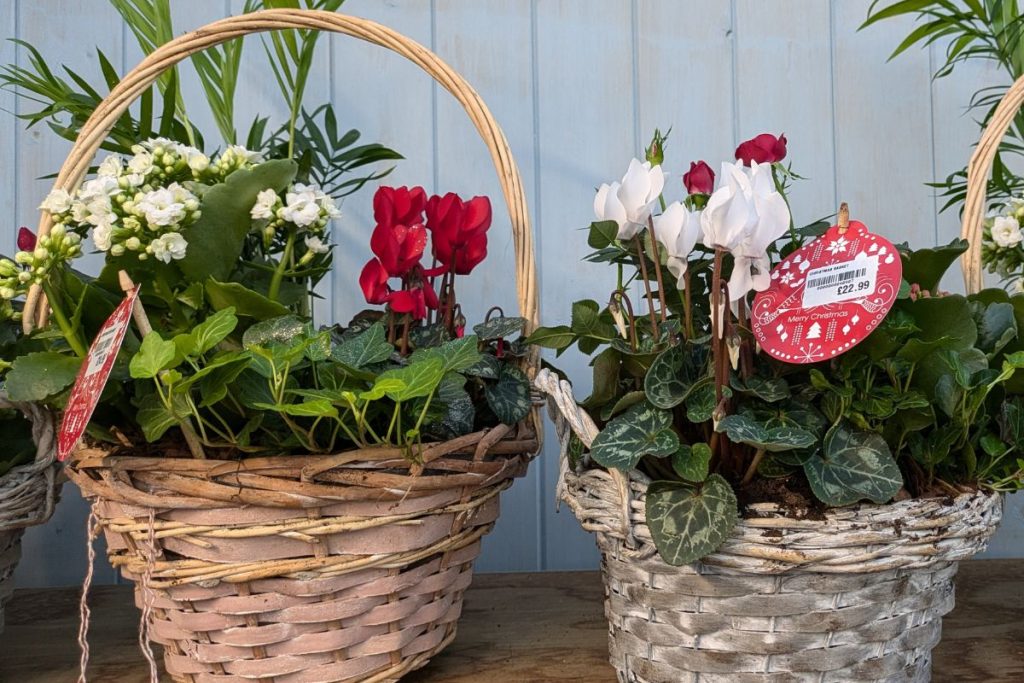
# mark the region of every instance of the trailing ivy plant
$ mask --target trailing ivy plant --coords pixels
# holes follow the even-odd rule
[[[619,273],[618,286],[607,298],[575,301],[568,324],[537,329],[526,341],[562,353],[573,347],[592,359],[593,391],[582,403],[601,428],[588,453],[570,448],[571,466],[614,468],[650,479],[646,495],[647,524],[663,560],[675,565],[694,562],[714,551],[728,536],[747,502],[770,501],[785,505],[840,506],[866,501],[882,505],[898,498],[953,495],[981,488],[1006,492],[1021,488],[1024,452],[1024,296],[991,289],[968,297],[938,291],[942,276],[968,246],[962,239],[942,247],[914,250],[900,246],[904,281],[894,308],[865,341],[829,361],[801,364],[780,363],[756,347],[749,323],[750,297],[778,260],[823,230],[819,222],[793,230],[784,191],[785,138],[762,134],[738,147],[736,165],[724,163],[717,191],[712,170],[700,161],[682,179],[690,194],[681,202],[665,203],[660,165],[666,140],[659,133],[648,150],[646,163],[635,159],[622,182],[601,186],[594,205],[599,219],[589,227],[590,262],[611,264]],[[715,291],[730,291],[731,307],[716,298]],[[763,256],[749,245],[764,244]]]

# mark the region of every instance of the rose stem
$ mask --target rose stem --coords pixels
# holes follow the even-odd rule
[[[646,256],[644,255],[639,234],[634,239],[638,257],[641,273],[646,292],[646,297],[648,302],[652,333],[653,337],[657,340],[658,332],[657,320],[655,312],[652,292],[650,286],[646,264]]]
[[[667,304],[664,290],[664,286],[660,261],[660,248],[654,231],[653,216],[648,216],[648,223],[652,246],[652,258],[654,263],[657,285],[658,283],[658,295],[660,307],[660,318],[661,322],[666,322],[666,314]]]

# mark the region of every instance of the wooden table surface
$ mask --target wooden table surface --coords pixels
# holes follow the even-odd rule
[[[577,681],[615,683],[615,675],[606,660],[606,626],[603,614],[601,579],[597,572],[531,574],[495,574],[478,576],[468,594],[456,641],[425,668],[404,678],[402,683],[535,683]],[[935,653],[934,683],[1007,683],[1024,681],[1024,561],[992,560],[963,563],[957,581],[957,608],[945,619],[943,638]],[[0,683],[75,683],[78,673],[78,598],[75,589],[19,590],[7,608],[7,626],[0,638]],[[145,663],[136,645],[138,618],[128,586],[99,587],[92,592],[91,659],[89,682],[148,683]]]

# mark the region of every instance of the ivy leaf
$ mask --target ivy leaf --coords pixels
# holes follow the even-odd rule
[[[444,372],[460,372],[473,367],[479,362],[482,356],[478,349],[478,338],[474,334],[445,342],[439,346],[431,347],[418,350],[411,356],[410,361],[415,362],[421,359],[435,357],[441,359]]]
[[[713,552],[728,538],[738,520],[737,499],[727,481],[718,474],[713,474],[699,487],[677,482],[657,481],[649,485],[646,497],[646,518],[653,540],[661,558],[671,566],[680,566],[697,561]]]
[[[709,466],[712,455],[711,447],[705,443],[697,443],[692,445],[681,444],[679,449],[671,456],[671,463],[674,471],[683,479],[690,482],[702,482],[707,479],[709,472]]]
[[[371,389],[358,393],[358,399],[362,401],[373,401],[378,400],[389,394],[397,394],[405,390],[407,385],[403,380],[393,377],[378,377]]]
[[[1005,401],[1002,406],[1000,418],[1002,440],[1007,443],[1012,444],[1020,444],[1024,443],[1024,400],[1020,397],[1015,397],[1014,399]]]
[[[436,389],[444,374],[443,363],[440,358],[430,358],[415,362],[403,367],[386,371],[379,376],[377,381],[392,379],[396,379],[402,382],[404,386],[394,390],[387,391],[386,395],[393,401],[400,402],[429,395]]]
[[[376,322],[367,329],[335,346],[330,353],[332,358],[350,367],[357,369],[362,369],[370,365],[388,360],[394,351],[392,345],[387,342],[385,326],[380,322]]]
[[[199,389],[201,397],[200,407],[207,407],[218,403],[227,396],[229,385],[236,380],[238,376],[250,366],[251,357],[244,355],[240,355],[230,362],[215,367],[199,381]]]
[[[142,398],[139,403],[136,419],[143,431],[144,436],[148,442],[152,443],[160,439],[170,427],[178,425],[181,418],[188,414],[189,410],[183,395],[172,395],[171,402],[174,412],[167,408],[159,396],[154,392]]]
[[[594,440],[591,447],[591,455],[595,461],[607,467],[615,467],[624,471],[632,470],[645,455],[663,457],[673,454],[679,447],[678,435],[671,429],[672,416],[670,412],[658,409],[645,402],[631,408],[621,415],[610,421]]]
[[[320,398],[313,398],[300,403],[283,404],[279,403],[258,403],[253,406],[258,409],[283,413],[291,416],[302,417],[312,417],[316,418],[325,417],[337,418],[338,414],[337,408],[328,399]]]
[[[54,352],[34,352],[16,358],[6,376],[4,385],[9,397],[12,401],[25,402],[41,401],[62,391],[73,383],[81,366],[83,359]]]
[[[508,364],[503,364],[496,383],[486,385],[484,390],[485,398],[490,408],[502,423],[509,425],[514,425],[526,417],[530,410],[529,382],[526,376],[518,367]]]
[[[561,350],[571,345],[576,338],[570,327],[564,325],[552,327],[539,327],[525,339],[526,343],[550,349]]]
[[[526,323],[525,319],[521,317],[495,317],[485,322],[475,325],[473,329],[476,336],[482,340],[502,339],[512,337],[516,337],[520,335]]]
[[[654,359],[644,380],[644,389],[648,399],[654,406],[664,409],[670,409],[686,400],[695,387],[694,370],[688,360],[690,349],[683,343],[668,348]]]
[[[230,174],[223,183],[212,186],[202,197],[202,214],[196,222],[181,231],[188,244],[185,257],[177,264],[189,282],[201,282],[211,277],[221,281],[228,279],[241,254],[245,239],[251,228],[252,222],[250,212],[260,191],[269,188],[282,191],[296,175],[297,165],[294,161],[281,159],[266,162],[249,169],[241,169]]]
[[[194,327],[190,335],[195,341],[194,354],[198,355],[206,352],[218,344],[230,334],[237,327],[238,320],[234,313],[234,308],[228,307],[216,312],[205,320]]]
[[[156,377],[161,370],[171,367],[176,355],[176,348],[174,342],[164,340],[157,331],[150,331],[144,338],[138,352],[131,358],[129,366],[131,377],[141,379]]]
[[[817,442],[818,438],[815,434],[800,427],[791,425],[787,425],[775,427],[767,427],[746,415],[736,414],[726,416],[719,423],[715,431],[725,432],[733,442],[744,443],[769,452],[777,452],[810,447]]]
[[[830,430],[824,439],[822,456],[810,458],[804,465],[804,470],[814,494],[823,502],[831,506],[847,505],[866,499],[878,504],[884,504],[892,499],[903,485],[902,477],[898,466],[882,436],[874,432],[854,431],[839,425]]]

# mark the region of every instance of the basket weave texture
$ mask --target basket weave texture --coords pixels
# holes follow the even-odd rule
[[[517,427],[500,426],[440,443],[422,445],[412,463],[399,448],[376,447],[329,456],[256,458],[228,461],[143,457],[88,448],[79,449],[66,471],[92,503],[93,514],[106,536],[111,563],[135,583],[146,635],[164,645],[164,664],[174,680],[192,683],[327,683],[337,681],[392,681],[420,666],[451,641],[482,536],[491,529],[498,513],[498,496],[539,451],[539,412],[536,407]],[[375,22],[326,11],[278,9],[255,12],[215,22],[163,45],[122,78],[87,121],[57,177],[55,187],[70,190],[81,182],[110,127],[158,77],[183,59],[206,48],[253,33],[284,29],[322,30],[344,34],[390,49],[423,69],[460,103],[490,152],[508,208],[515,254],[517,302],[530,332],[539,318],[532,237],[522,182],[504,134],[476,92],[455,71],[423,46]],[[46,298],[35,288],[28,293],[23,321],[27,331],[46,322]],[[539,358],[535,352],[523,361],[528,375],[534,376]],[[44,210],[38,232],[46,235],[53,221]]]
[[[565,457],[572,432],[588,447],[597,431],[593,421],[576,403],[569,384],[543,369],[534,384],[549,397],[549,408],[564,451],[558,496],[569,505],[585,529],[595,532],[605,579],[610,659],[622,683],[716,682],[747,683],[887,681],[924,682],[931,680],[931,649],[940,641],[941,617],[954,607],[953,582],[958,562],[982,550],[1001,519],[1001,497],[981,492],[948,499],[909,500],[887,505],[861,505],[827,511],[820,519],[800,518],[772,504],[752,504],[724,544],[700,563],[674,568],[659,557],[645,522],[645,493],[650,480],[635,471],[627,479],[600,469],[572,470]]]
[[[13,592],[13,573],[20,558],[21,538],[27,527],[43,523],[52,516],[59,492],[58,467],[55,461],[55,443],[52,418],[47,412],[32,404],[13,404],[0,394],[0,408],[21,410],[33,424],[33,437],[37,446],[37,453],[33,462],[13,468],[0,478],[0,633],[4,626],[3,608]]]

